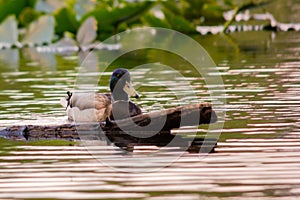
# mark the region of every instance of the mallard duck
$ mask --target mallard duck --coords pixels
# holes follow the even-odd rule
[[[129,71],[123,68],[119,68],[114,71],[110,79],[110,89],[111,93],[75,93],[67,92],[67,97],[62,99],[61,103],[66,109],[69,121],[88,122],[100,122],[108,120],[112,120],[121,119],[134,116],[142,113],[141,109],[136,105],[129,100],[129,95],[139,99],[139,96],[133,87],[132,84]]]

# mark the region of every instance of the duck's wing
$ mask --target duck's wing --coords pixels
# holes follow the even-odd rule
[[[110,116],[110,119],[118,120],[127,118],[135,116],[141,114],[142,112],[140,108],[132,102],[130,101],[124,101],[120,100],[118,101],[114,101],[112,104],[112,112]]]
[[[86,122],[105,121],[108,116],[110,115],[111,111],[111,102],[110,97],[104,94],[96,93],[81,93],[79,94],[73,94],[71,99],[70,101],[70,105],[67,110],[68,117],[70,121]]]
[[[110,99],[107,95],[98,93],[82,93],[78,94],[74,93],[70,101],[70,106],[71,108],[76,107],[81,110],[83,110],[93,108],[98,109],[96,110],[102,109],[107,107],[111,104],[111,100]]]
[[[130,117],[135,116],[141,114],[142,114],[142,110],[135,104],[133,102],[129,101],[129,107]]]
[[[80,122],[102,122],[104,121],[110,116],[111,108],[106,108],[98,109],[92,108],[81,110],[77,107],[70,108],[70,106],[67,110],[68,119],[71,121]]]

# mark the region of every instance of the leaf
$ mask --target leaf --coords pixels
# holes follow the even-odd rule
[[[178,2],[176,1],[162,1],[162,4],[164,7],[165,8],[172,12],[173,14],[177,15],[181,15],[182,13],[182,12],[179,7],[178,4]]]
[[[24,8],[20,14],[18,20],[19,18],[19,23],[24,26],[26,27],[28,25],[33,21],[37,19],[40,15],[41,14],[37,12],[37,11],[32,8],[28,7]]]
[[[186,19],[179,15],[174,15],[173,13],[166,9],[164,9],[164,14],[166,19],[173,29],[178,31],[188,33],[192,33],[196,32],[196,28],[188,21]]]
[[[144,23],[149,25],[150,26],[154,27],[171,28],[171,27],[166,20],[162,19],[159,18],[152,14],[147,14],[143,16],[142,20]]]
[[[227,30],[234,20],[239,11],[239,8],[237,7],[235,7],[233,13],[233,14],[230,20],[225,23],[224,26],[224,27],[222,32],[225,33],[227,32]]]
[[[104,4],[100,4],[92,11],[87,13],[83,18],[83,20],[84,20],[91,16],[94,16],[98,22],[98,31],[99,33],[106,32],[112,32],[122,23],[128,23],[137,19],[143,14],[151,8],[155,3],[154,2],[145,1],[145,2],[132,3],[124,2],[120,3],[117,7],[108,7],[110,6]]]
[[[268,0],[266,1],[252,2],[252,1],[248,3],[246,3],[239,7],[239,11],[237,12],[245,11],[243,10],[253,9],[267,5],[271,3],[273,1]]]
[[[68,5],[66,1],[66,0],[65,1],[57,0],[38,0],[36,5],[35,8],[38,11],[49,13],[51,13],[63,7],[66,7]]]
[[[85,14],[91,11],[95,8],[95,6],[97,3],[93,0],[87,0],[81,1],[83,0],[77,0],[74,5],[74,8],[73,6],[75,13],[76,11],[77,18],[81,19]]]
[[[223,14],[226,10],[221,6],[216,4],[205,4],[203,7],[202,13],[204,17],[206,17],[208,19],[219,19],[220,21],[223,20]]]
[[[83,18],[83,20],[87,19],[87,18],[92,16],[95,17],[98,22],[98,32],[106,31],[111,32],[114,30],[113,23],[113,19],[111,18],[111,14],[109,10],[107,8],[103,8],[101,9],[97,8],[92,11],[88,12]]]
[[[19,15],[25,7],[29,7],[33,8],[35,6],[36,0],[1,0],[0,3],[0,22],[1,22],[8,16],[14,14],[15,14],[17,18]]]
[[[44,47],[45,49],[45,51],[52,52],[54,52],[66,55],[67,54],[79,51],[79,47],[77,45],[76,41],[69,37],[64,37],[55,43]]]
[[[18,41],[18,34],[17,23],[16,19],[14,15],[11,15],[4,20],[0,26],[0,40],[1,46],[9,45],[10,47],[12,44],[16,44]]]
[[[65,31],[70,32],[74,34],[76,33],[78,28],[79,28],[79,24],[76,18],[76,14],[75,13],[71,8],[65,7],[58,10],[54,13],[55,20],[56,22],[55,29],[55,33],[60,35],[62,36]]]
[[[34,8],[36,6],[37,2],[37,0],[28,0],[26,1],[27,5],[26,7],[29,7]]]
[[[43,45],[41,44],[47,43],[51,43],[54,35],[54,19],[52,16],[48,15],[43,15],[45,16],[41,16],[38,20],[31,23],[26,33],[22,42],[26,44]]]
[[[209,0],[200,0],[202,1],[196,0],[183,0],[182,3],[184,6],[182,8],[183,11],[182,11],[184,15],[183,15],[185,19],[189,20],[187,21],[192,21],[199,20],[203,15],[203,6],[207,3],[211,3],[211,1]]]
[[[80,46],[81,45],[85,45],[89,44],[95,40],[97,36],[97,22],[95,18],[94,17],[90,17],[86,19],[80,27],[77,33],[76,38],[76,39]]]
[[[124,4],[127,6],[121,6],[117,7],[112,11],[112,15],[116,20],[115,24],[119,24],[123,22],[129,22],[137,19],[141,16],[153,6],[154,4],[153,2],[149,2],[145,1],[147,2],[137,3],[132,3]]]
[[[234,5],[232,1],[233,0],[224,0],[224,4],[230,7],[234,7]]]

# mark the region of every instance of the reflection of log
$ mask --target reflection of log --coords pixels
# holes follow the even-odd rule
[[[108,141],[112,143],[116,146],[128,151],[131,151],[134,146],[142,146],[173,147],[178,147],[185,150],[198,153],[201,150],[202,153],[207,153],[214,152],[214,148],[217,143],[217,139],[211,138],[207,139],[201,138],[186,138],[180,135],[174,135],[169,132],[162,132],[146,138],[138,138],[128,134],[121,131],[114,131],[104,135],[107,137]],[[142,133],[147,135],[150,133]]]
[[[105,136],[107,140],[108,140],[121,148],[128,148],[129,146],[146,145],[166,146],[174,137],[170,131],[171,129],[186,126],[212,123],[217,121],[217,116],[209,104],[196,104],[176,108],[172,108],[157,112],[143,114],[130,118],[117,121],[111,121],[106,123],[80,124],[68,124],[53,126],[37,126],[33,125],[23,126],[12,126],[0,131],[0,136],[12,139],[34,140],[39,139],[80,139],[81,133],[88,135],[89,137],[93,135],[99,138]],[[203,139],[189,141],[179,136],[179,140],[172,145],[174,145],[179,147],[183,145],[185,146],[189,143],[194,144],[198,147],[201,146]],[[127,134],[131,132],[135,133],[134,136]],[[161,127],[157,124],[162,124]],[[159,127],[159,130],[155,129]]]

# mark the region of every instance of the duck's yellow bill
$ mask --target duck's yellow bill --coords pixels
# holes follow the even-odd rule
[[[139,96],[135,89],[133,87],[131,82],[126,81],[126,83],[124,87],[123,88],[123,89],[128,95],[132,97],[139,98]]]

